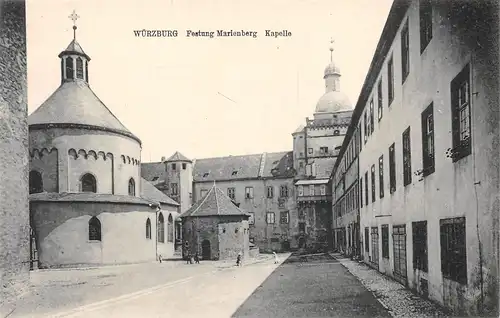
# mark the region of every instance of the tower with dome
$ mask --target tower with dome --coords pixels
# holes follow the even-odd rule
[[[131,263],[154,261],[159,257],[170,257],[174,251],[174,220],[177,216],[178,203],[160,191],[141,177],[140,167],[141,149],[141,140],[122,124],[92,90],[89,84],[89,65],[90,59],[76,39],[77,25],[73,25],[73,41],[59,54],[61,69],[61,84],[49,98],[29,116],[30,211],[32,258],[38,260],[39,267],[49,267]],[[75,22],[78,16],[74,13],[69,17]]]
[[[331,190],[329,186],[329,179],[352,116],[353,107],[348,97],[341,90],[340,83],[341,71],[333,59],[333,46],[330,46],[330,62],[324,70],[325,92],[319,99],[316,105],[313,118],[306,118],[305,125],[300,125],[293,134],[293,146],[294,168],[297,173],[295,183],[298,214],[299,245],[322,244],[331,244],[332,240],[331,233],[332,216],[331,209]]]

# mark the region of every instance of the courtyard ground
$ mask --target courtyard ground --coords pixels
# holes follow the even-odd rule
[[[0,308],[0,317],[43,317],[56,316],[62,312],[69,312],[76,308],[120,297],[125,297],[150,291],[163,286],[180,284],[186,281],[212,272],[234,267],[234,261],[203,261],[199,264],[187,264],[183,261],[165,261],[161,263],[153,263],[73,269],[38,270],[30,273],[31,284],[29,293],[25,294],[17,303],[4,306]],[[272,260],[272,255],[261,254],[258,258],[246,261],[245,266],[258,262]]]
[[[261,255],[259,259],[247,261],[243,267],[236,267],[234,262],[204,262],[187,266],[183,261],[121,266],[105,267],[82,270],[64,270],[38,271],[32,273],[32,293],[20,301],[8,317],[214,317],[399,317],[448,317],[447,313],[435,304],[417,296],[400,284],[365,265],[333,254],[315,254],[303,256],[279,254],[280,264],[274,264],[272,255]]]

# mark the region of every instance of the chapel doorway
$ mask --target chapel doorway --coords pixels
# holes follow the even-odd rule
[[[210,260],[211,258],[211,250],[210,241],[208,240],[204,240],[202,243],[202,256],[203,260]]]

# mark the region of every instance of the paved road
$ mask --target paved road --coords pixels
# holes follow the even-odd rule
[[[232,316],[236,318],[245,317],[391,317],[387,311],[364,286],[337,261],[329,256],[312,256],[307,258],[307,262],[296,256],[291,257],[267,278]]]

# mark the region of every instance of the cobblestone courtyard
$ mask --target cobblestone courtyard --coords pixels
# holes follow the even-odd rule
[[[182,261],[68,270],[40,270],[31,273],[31,293],[27,294],[16,304],[2,309],[2,317],[214,317],[347,317],[448,317],[447,313],[433,303],[418,297],[398,283],[363,264],[332,254],[318,254],[306,256],[292,256],[283,253],[279,259],[284,263],[274,264],[272,255],[262,255],[257,259],[247,261],[243,267],[237,268],[233,262],[205,262],[189,265]]]

